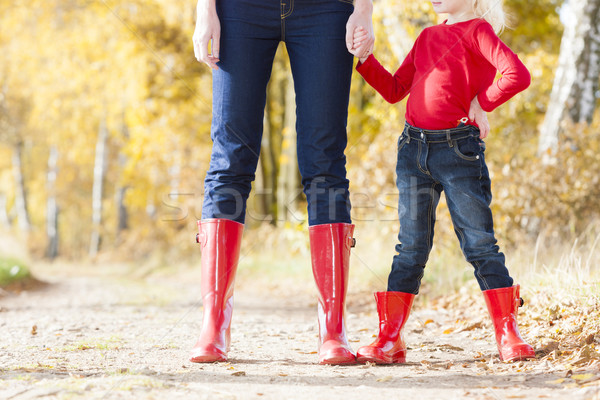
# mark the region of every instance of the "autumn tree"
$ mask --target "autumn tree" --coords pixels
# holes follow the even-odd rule
[[[558,146],[560,134],[568,122],[591,124],[598,100],[597,95],[599,86],[600,66],[600,0],[567,0],[561,12],[564,27],[564,31],[561,43],[559,60],[555,75],[552,92],[544,120],[541,126],[538,150],[539,154],[546,154],[554,152]]]

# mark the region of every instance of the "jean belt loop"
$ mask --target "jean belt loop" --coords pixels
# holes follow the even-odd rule
[[[449,130],[446,130],[446,137],[448,144],[450,148],[454,147],[453,140],[452,142],[451,134]]]

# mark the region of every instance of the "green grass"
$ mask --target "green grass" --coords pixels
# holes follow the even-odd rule
[[[61,352],[74,352],[88,350],[117,350],[121,349],[122,345],[122,341],[119,337],[112,336],[108,338],[90,338],[86,340],[77,342],[54,350]]]
[[[12,258],[6,258],[0,257],[0,287],[5,287],[16,282],[30,278],[31,278],[31,274],[28,267],[22,262],[16,259]]]

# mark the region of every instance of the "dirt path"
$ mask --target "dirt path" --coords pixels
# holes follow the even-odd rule
[[[42,290],[0,297],[0,399],[70,398],[145,399],[205,398],[210,399],[364,399],[368,398],[445,399],[489,399],[532,398],[582,400],[599,399],[599,386],[557,384],[565,375],[565,370],[553,370],[549,363],[542,361],[508,364],[499,363],[485,315],[475,315],[468,321],[458,321],[455,314],[443,310],[426,309],[417,304],[406,328],[409,350],[407,364],[391,366],[360,365],[343,367],[317,365],[315,352],[317,341],[316,308],[312,290],[298,290],[263,293],[258,289],[237,289],[230,362],[204,365],[190,364],[186,356],[200,328],[201,309],[195,302],[199,298],[196,273],[157,279],[128,279],[69,272],[51,271],[51,276],[42,277],[51,284]],[[375,310],[369,294],[351,294],[348,313],[348,327],[354,349],[371,342],[377,326]]]

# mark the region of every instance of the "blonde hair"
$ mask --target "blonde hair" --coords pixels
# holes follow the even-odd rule
[[[507,25],[505,13],[503,9],[503,0],[472,0],[473,4],[473,11],[477,17],[485,19],[493,28],[497,34],[501,33]]]

